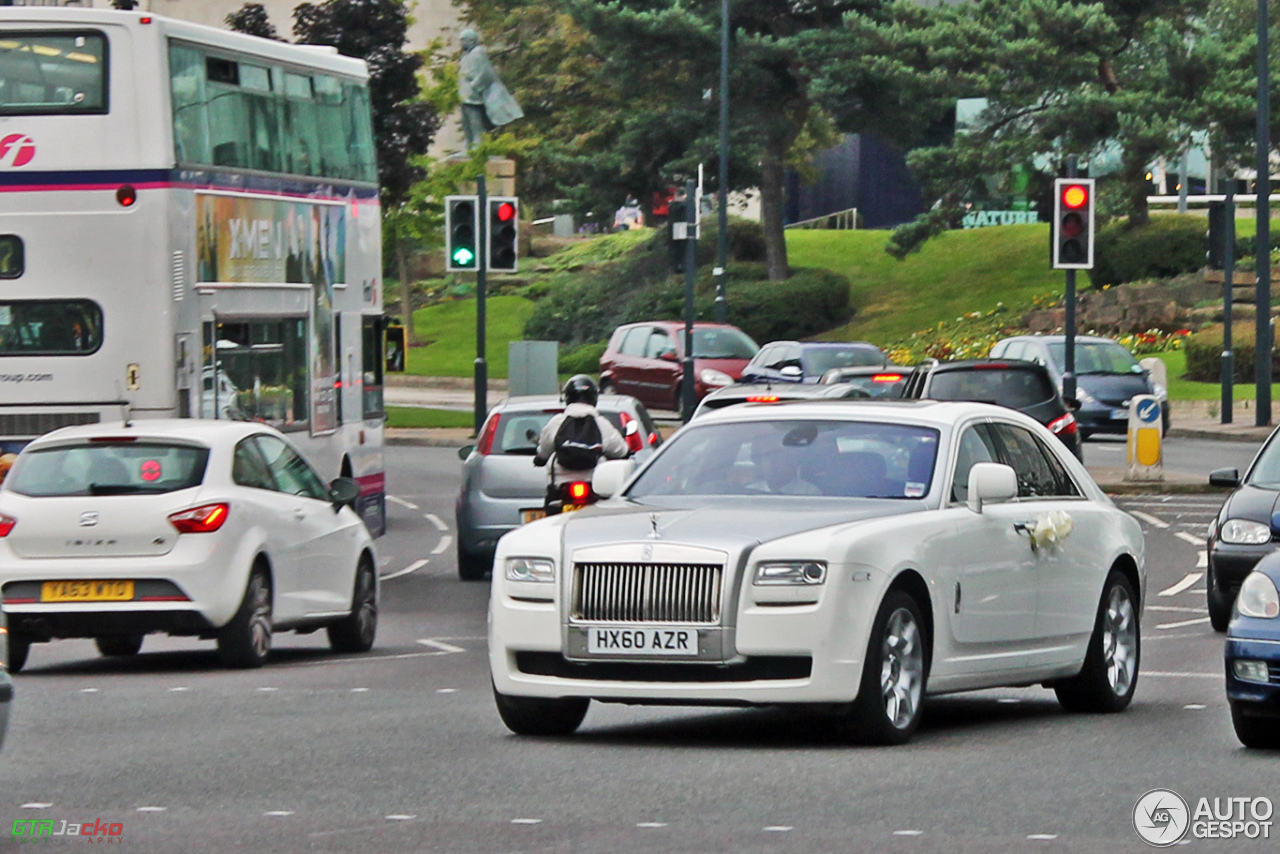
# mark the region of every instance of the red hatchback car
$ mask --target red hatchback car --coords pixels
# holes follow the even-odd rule
[[[619,326],[614,332],[600,362],[600,392],[632,395],[648,406],[657,409],[680,410],[683,376],[684,342],[684,324],[680,321],[652,321]],[[696,398],[700,399],[712,390],[732,384],[741,377],[742,370],[759,349],[758,345],[741,330],[731,325],[699,322],[693,325],[694,386]]]

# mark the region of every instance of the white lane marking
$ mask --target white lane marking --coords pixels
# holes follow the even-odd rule
[[[1203,634],[1197,633],[1187,633],[1161,634],[1149,635],[1144,633],[1143,638],[1143,642],[1149,642],[1180,639],[1197,638],[1203,638]],[[1146,675],[1145,671],[1142,672]]]
[[[1188,704],[1183,707],[1186,710],[1203,710],[1208,707],[1204,704]]]
[[[50,802],[29,802],[21,805],[20,808],[27,809],[45,809],[54,805]]]
[[[431,554],[436,555],[441,554],[447,550],[452,544],[452,537],[449,535],[444,535],[441,540],[432,551]]]
[[[1144,610],[1151,611],[1186,613],[1204,614],[1208,611],[1203,607],[1193,607],[1165,605],[1147,605]]]
[[[438,531],[445,532],[449,530],[448,526],[440,517],[433,513],[427,513],[423,516],[434,525]]]
[[[418,817],[414,814],[391,814],[384,817],[389,821],[409,821]]]
[[[443,688],[438,690],[437,688],[436,693],[441,694],[450,694],[457,693],[459,689],[451,688]]]
[[[1027,840],[1044,841],[1051,841],[1058,838],[1058,834],[1031,834],[1027,836]]]
[[[898,836],[922,836],[924,831],[916,829],[904,829],[902,830],[897,830],[893,831],[893,835]]]
[[[403,576],[412,573],[421,568],[429,563],[429,559],[419,559],[400,571],[380,576],[380,580],[389,580]]]
[[[643,822],[635,824],[637,828],[664,828],[668,826],[668,823],[662,822]]]
[[[358,687],[350,689],[352,693],[366,693],[370,691],[370,689],[366,687]]]
[[[534,825],[542,823],[542,819],[538,818],[518,818],[511,821],[512,824],[525,825]]]
[[[788,832],[794,829],[793,826],[767,826],[763,828],[763,832]]]
[[[279,690],[278,687],[272,686],[262,686],[257,689],[258,691],[263,692],[275,692]]]
[[[1181,628],[1193,625],[1204,624],[1210,622],[1210,617],[1206,617],[1170,623],[1158,624],[1156,629],[1170,629]]]
[[[1159,592],[1159,596],[1168,597],[1176,595],[1186,590],[1195,584],[1203,577],[1203,573],[1197,572],[1193,572],[1186,575],[1183,579],[1171,586]]]
[[[1165,671],[1150,671],[1142,670],[1140,672],[1141,676],[1148,677],[1187,678],[1200,678],[1220,680],[1224,679],[1224,673],[1175,672]]]
[[[433,648],[439,651],[433,654],[449,654],[462,653],[467,651],[463,648],[434,639],[420,639],[415,642],[421,645]]]
[[[419,506],[411,502],[392,495],[386,495],[387,500],[411,510],[418,510]]]
[[[143,813],[156,813],[165,811],[168,808],[161,806],[144,806],[136,808],[136,812]]]
[[[82,693],[98,693],[100,689],[96,688],[85,688],[80,691]]]
[[[1163,529],[1170,527],[1168,523],[1142,511],[1132,510],[1131,515],[1155,527]]]
[[[1196,567],[1198,569],[1202,569],[1207,568],[1207,551],[1202,549],[1198,553],[1198,557]]]
[[[1181,531],[1176,531],[1174,536],[1193,545],[1200,546],[1206,546],[1206,539]]]
[[[263,814],[264,816],[273,817],[280,817],[291,816],[295,814],[294,811],[284,810],[278,810],[274,811],[268,811]]]

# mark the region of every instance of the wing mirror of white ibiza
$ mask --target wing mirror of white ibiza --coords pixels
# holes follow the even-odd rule
[[[981,513],[984,504],[1007,501],[1017,496],[1018,488],[1016,474],[1013,468],[1007,465],[983,462],[974,464],[970,470],[968,484],[968,507],[976,513]]]
[[[596,466],[592,476],[592,490],[602,499],[607,499],[617,494],[634,470],[635,465],[633,460],[628,459],[603,461]]]

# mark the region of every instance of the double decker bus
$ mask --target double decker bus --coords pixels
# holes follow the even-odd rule
[[[375,535],[385,530],[382,306],[380,212],[366,64],[326,48],[286,44],[138,12],[49,7],[0,7],[0,451],[15,451],[32,438],[62,426],[124,418],[179,417],[257,420],[287,431],[323,475],[355,477],[364,490],[357,509]]]

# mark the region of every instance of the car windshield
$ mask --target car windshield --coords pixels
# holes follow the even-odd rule
[[[1039,371],[1005,368],[975,368],[963,370],[938,371],[934,375],[929,385],[926,397],[938,400],[988,402],[1015,409],[1023,409],[1043,403],[1055,397],[1055,389],[1047,377]]]
[[[628,498],[641,500],[660,496],[713,495],[831,496],[869,498],[921,498],[929,492],[940,434],[935,429],[910,425],[850,421],[764,420],[715,424],[679,431],[670,441],[671,446],[640,474],[627,493]]]
[[[31,450],[20,455],[4,484],[5,488],[24,495],[36,497],[167,493],[197,486],[203,481],[209,453],[207,448],[156,442],[103,441]]]
[[[1247,483],[1257,486],[1276,489],[1280,487],[1280,443],[1272,442],[1266,446],[1246,480]]]
[[[753,340],[740,330],[729,328],[705,328],[693,330],[693,357],[705,359],[750,359],[758,352],[759,347]]]
[[[803,352],[803,357],[806,367],[806,374],[819,376],[833,368],[844,367],[881,366],[885,362],[883,354],[878,348],[864,346],[860,347],[818,347],[806,348]]]
[[[1144,371],[1133,355],[1117,342],[1077,342],[1075,352],[1075,365],[1077,374],[1140,374]],[[1057,365],[1065,365],[1065,344],[1048,344],[1051,357]]]

